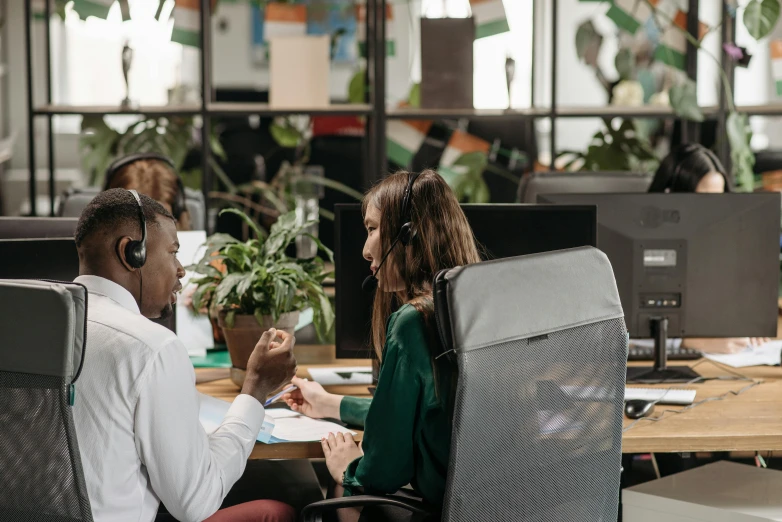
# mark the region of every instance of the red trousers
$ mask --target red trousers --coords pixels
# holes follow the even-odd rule
[[[292,507],[284,503],[272,500],[257,500],[240,504],[220,510],[203,522],[296,522],[296,512]]]

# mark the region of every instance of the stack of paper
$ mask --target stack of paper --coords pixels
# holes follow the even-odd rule
[[[780,365],[782,361],[782,341],[773,341],[757,346],[751,346],[740,352],[731,354],[717,354],[703,353],[704,357],[717,362],[736,368],[766,365]]]
[[[263,427],[257,438],[258,442],[271,443],[298,442],[320,441],[330,433],[348,433],[355,436],[356,433],[344,427],[332,422],[310,418],[284,408],[267,408]],[[218,428],[230,407],[230,403],[210,396],[199,393],[200,403],[200,421],[206,432],[210,434]],[[266,433],[271,429],[271,437]]]

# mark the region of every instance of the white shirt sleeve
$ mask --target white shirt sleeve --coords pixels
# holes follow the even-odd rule
[[[265,413],[262,405],[250,395],[239,395],[234,401],[219,428],[208,437],[199,420],[199,401],[195,385],[195,374],[184,347],[178,339],[165,346],[149,364],[136,385],[138,396],[135,412],[135,437],[138,454],[147,471],[152,489],[173,516],[181,522],[202,521],[217,511],[233,484],[241,477],[263,422]]]

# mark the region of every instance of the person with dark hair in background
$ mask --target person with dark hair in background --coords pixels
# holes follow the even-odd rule
[[[731,192],[727,172],[714,152],[699,144],[684,144],[674,149],[659,165],[648,192],[683,193],[722,193]]]
[[[661,163],[656,172],[649,189],[649,193],[691,193],[720,194],[730,192],[730,184],[726,170],[714,152],[699,144],[684,144],[674,149]],[[706,339],[687,338],[681,341],[685,347],[704,352],[717,353],[734,353],[742,350],[749,346],[762,344],[770,340],[763,338],[740,338]]]
[[[439,343],[434,314],[432,282],[435,274],[442,270],[479,262],[480,258],[473,232],[453,192],[442,177],[430,169],[419,174],[400,172],[390,175],[370,190],[363,200],[363,213],[367,236],[363,254],[369,264],[376,289],[372,314],[371,343],[381,361],[379,380],[372,400],[329,394],[317,383],[293,379],[298,389],[283,397],[292,409],[314,418],[331,417],[365,428],[362,446],[357,445],[349,435],[335,434],[322,441],[327,466],[337,485],[336,495],[362,493],[391,494],[410,483],[414,493],[432,506],[442,506],[450,449],[450,437],[453,411],[452,396],[456,380],[454,366],[445,358],[436,359]],[[364,508],[360,514],[354,509],[339,509],[340,520],[398,520],[397,513],[379,513],[373,508]]]
[[[173,215],[150,197],[122,189],[110,189],[99,194],[85,209],[79,221],[75,237],[80,263],[78,282],[89,290],[86,355],[73,412],[89,498],[95,522],[130,520],[145,522],[155,521],[161,501],[177,521],[294,521],[295,513],[291,507],[275,501],[258,501],[217,511],[226,495],[242,474],[264,419],[263,401],[295,375],[296,362],[292,352],[294,338],[282,331],[270,330],[263,334],[249,360],[245,383],[218,429],[208,436],[199,422],[199,398],[195,388],[195,373],[184,346],[173,332],[148,320],[171,314],[185,271],[177,259],[179,245]]]
[[[184,185],[176,172],[174,164],[168,157],[155,153],[138,153],[119,158],[108,168],[104,185],[104,190],[115,188],[133,189],[141,194],[145,194],[159,203],[174,217],[178,230],[189,231],[192,227],[191,218],[185,203]]]

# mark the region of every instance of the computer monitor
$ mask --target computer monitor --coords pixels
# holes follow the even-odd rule
[[[71,238],[0,239],[0,279],[46,279],[62,281],[71,281],[79,275],[79,262],[75,241]]]
[[[540,196],[538,201],[556,204],[595,204],[598,208],[598,248],[605,252],[612,264],[630,336],[638,338],[654,338],[656,342],[655,368],[629,369],[628,380],[681,382],[697,378],[697,374],[686,367],[676,369],[666,367],[664,343],[667,335],[682,337],[776,337],[778,308],[780,208],[780,193],[732,194],[681,194],[650,193],[646,194],[565,194]]]
[[[75,234],[78,218],[44,217],[0,217],[0,239],[50,238],[73,238]]]
[[[494,259],[585,246],[596,246],[596,210],[593,205],[561,206],[499,204],[495,205],[463,205],[462,208],[487,259]],[[364,358],[370,356],[369,337],[373,296],[362,291],[362,282],[369,273],[369,264],[361,255],[367,234],[363,222],[360,204],[335,205],[335,241],[336,351],[338,358]]]
[[[44,279],[60,281],[73,281],[79,274],[79,262],[77,249],[73,237],[67,238],[4,239],[0,239],[0,279]],[[176,332],[175,313],[164,319],[155,319],[154,322]]]

